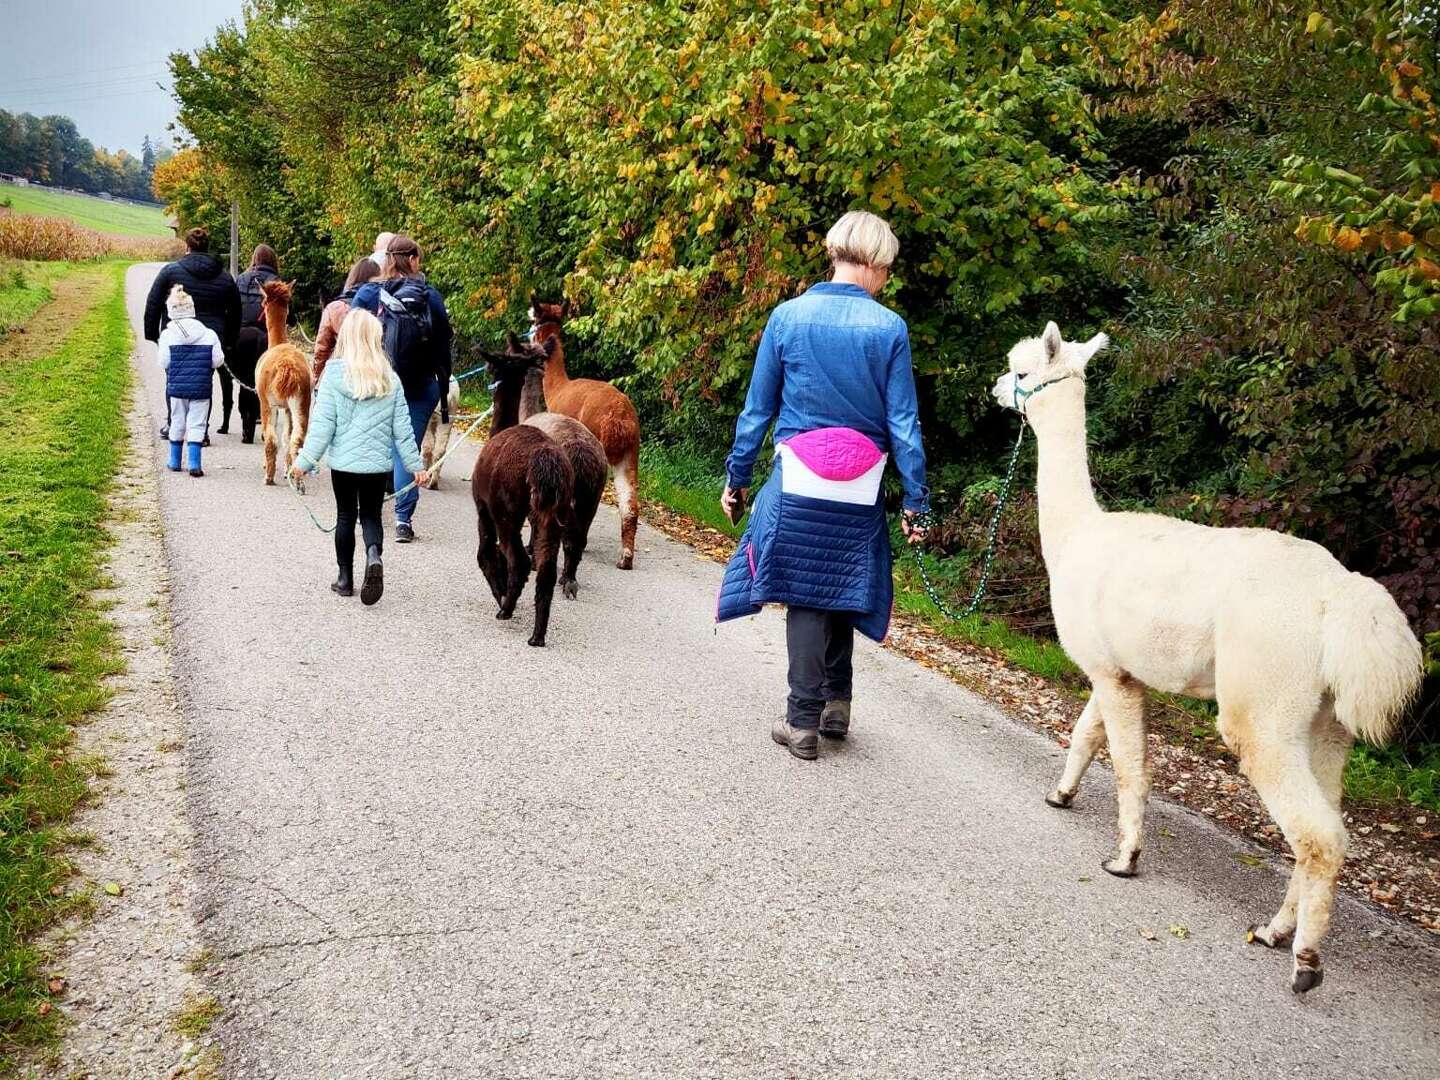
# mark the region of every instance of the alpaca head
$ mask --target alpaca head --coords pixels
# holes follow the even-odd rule
[[[1091,358],[1108,344],[1108,336],[1102,333],[1085,342],[1064,342],[1057,324],[1048,322],[1041,336],[1022,340],[1012,347],[1008,355],[1009,370],[998,379],[993,389],[994,398],[1002,406],[1028,414],[1031,399],[1041,386],[1068,378],[1083,379],[1086,367]]]
[[[266,310],[273,308],[283,311],[287,313],[292,299],[295,282],[284,282],[278,279],[272,279],[262,283],[262,308]]]
[[[531,319],[533,329],[545,324],[562,325],[569,317],[572,311],[572,305],[568,298],[561,303],[548,303],[540,301],[538,294],[531,292],[529,315]]]
[[[475,358],[487,364],[492,378],[508,387],[521,385],[530,371],[543,369],[557,345],[553,338],[540,342],[523,341],[511,332],[507,337],[505,351],[494,351],[478,346],[472,351]]]

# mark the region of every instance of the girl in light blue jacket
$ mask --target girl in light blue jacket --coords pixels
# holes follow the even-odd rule
[[[327,450],[337,507],[337,525],[334,536],[339,575],[331,589],[341,596],[354,596],[353,565],[357,516],[366,545],[366,566],[361,592],[362,604],[373,605],[383,593],[381,509],[387,480],[392,471],[392,447],[421,485],[429,480],[417,448],[404,393],[383,350],[381,324],[375,316],[357,308],[345,316],[334,355],[325,368],[307,435],[291,474],[297,479],[314,470]]]

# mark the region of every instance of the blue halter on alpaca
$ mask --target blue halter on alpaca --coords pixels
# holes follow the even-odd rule
[[[1018,375],[1014,384],[1013,395],[1014,401],[1012,408],[1023,416],[1025,415],[1024,402],[1042,390],[1057,383],[1068,379],[1082,377],[1075,373],[1070,373],[1046,381],[1028,390],[1020,387]]]

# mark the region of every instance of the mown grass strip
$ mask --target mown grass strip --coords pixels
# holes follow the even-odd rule
[[[108,699],[103,679],[121,668],[114,635],[88,594],[104,583],[101,568],[107,490],[128,439],[123,414],[132,339],[124,301],[122,265],[112,265],[101,278],[101,299],[50,352],[6,361],[6,344],[0,340],[0,549],[0,1072],[18,1048],[46,1040],[55,1033],[58,1012],[50,1008],[42,956],[33,944],[35,936],[76,905],[64,886],[70,869],[63,853],[65,822],[86,793],[86,769],[71,757],[72,725]]]
[[[52,286],[75,270],[77,264],[64,262],[34,262],[0,257],[0,335],[22,326],[45,304],[55,297]]]

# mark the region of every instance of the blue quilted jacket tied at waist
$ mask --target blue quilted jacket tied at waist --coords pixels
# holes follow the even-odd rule
[[[749,525],[725,571],[717,605],[717,623],[758,613],[765,604],[773,603],[852,613],[856,629],[873,640],[882,641],[887,636],[893,600],[892,557],[882,502],[863,506],[782,491],[784,461],[779,459],[770,478],[753,501]]]

